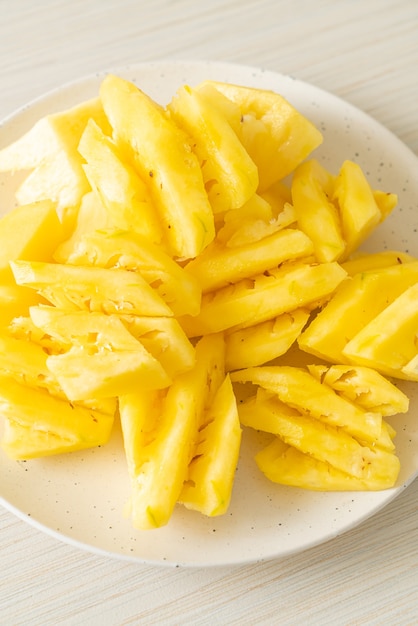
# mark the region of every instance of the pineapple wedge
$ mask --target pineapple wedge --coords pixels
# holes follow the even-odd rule
[[[286,353],[291,346],[296,340],[309,318],[310,312],[306,309],[300,308],[253,326],[225,333],[226,355],[225,360],[226,370],[231,371],[264,364]]]
[[[168,305],[176,316],[185,314],[196,315],[200,309],[201,295],[201,288],[196,278],[186,271],[162,249],[137,233],[110,229],[87,233],[81,238],[68,257],[67,262],[72,265],[87,266],[91,265],[108,269],[117,268],[139,273],[154,290]]]
[[[0,152],[0,171],[9,171],[32,170],[18,189],[16,195],[19,204],[26,204],[41,200],[51,200],[56,203],[60,215],[72,214],[73,207],[77,207],[82,197],[90,188],[82,168],[82,160],[77,150],[78,143],[87,121],[91,118],[107,133],[110,128],[99,99],[95,98],[67,110],[47,116],[38,121],[28,132]]]
[[[323,383],[329,385],[343,397],[367,410],[378,412],[383,416],[389,416],[407,412],[409,408],[409,399],[400,389],[374,369],[368,367],[356,365],[333,365],[329,367],[320,365],[308,365],[308,371]]]
[[[167,107],[169,112],[177,124],[181,128],[190,136],[193,146],[193,150],[197,155],[201,164],[204,181],[214,214],[240,207],[246,203],[256,191],[258,186],[258,170],[231,126],[222,111],[213,107],[211,99],[205,97],[205,93],[187,86],[183,86],[178,91]]]
[[[321,383],[307,371],[301,368],[289,366],[260,366],[230,373],[232,382],[245,383],[249,382],[259,386],[277,395],[281,401],[302,414],[323,422],[327,426],[338,428],[349,435],[372,444],[379,439],[381,432],[382,416],[377,413],[366,411],[340,396],[331,388]]]
[[[62,225],[58,217],[55,203],[46,200],[16,207],[0,219],[0,281],[4,284],[15,284],[10,268],[9,261],[19,259],[38,261],[51,261],[54,250],[60,244],[64,237]]]
[[[215,233],[213,213],[205,189],[202,175],[198,160],[191,150],[187,136],[177,127],[164,110],[133,84],[115,76],[109,74],[101,84],[100,96],[103,107],[112,126],[116,142],[122,150],[128,147],[140,175],[149,186],[151,196],[163,225],[163,236],[167,241],[173,255],[182,258],[194,258],[213,240]]]
[[[259,192],[264,191],[277,181],[283,179],[289,174],[315,149],[322,143],[323,138],[318,129],[283,97],[271,91],[257,89],[214,81],[204,81],[197,89],[212,86],[240,107],[242,115],[242,121],[239,136],[243,144],[250,156],[257,165],[259,173]]]
[[[322,299],[331,295],[338,285],[344,280],[346,273],[337,263],[312,264],[295,262],[283,265],[264,274],[242,280],[235,284],[203,295],[200,313],[196,317],[185,316],[179,320],[189,337],[222,331],[237,326],[245,327],[254,325],[276,317],[281,314],[299,308],[315,304]]]
[[[190,509],[196,510],[207,516],[214,516],[223,515],[229,507],[239,455],[241,438],[241,430],[236,400],[228,374],[217,391],[213,400],[204,415],[203,424],[200,425],[198,438],[193,457],[189,464],[187,476],[179,497],[179,502]]]
[[[319,491],[372,491],[390,488],[394,486],[399,472],[399,463],[396,456],[392,455],[390,469],[372,464],[367,466],[361,477],[357,477],[337,469],[328,462],[321,461],[299,450],[277,437],[255,456],[256,463],[265,476],[273,482],[300,488]]]
[[[360,479],[366,478],[369,471],[369,466],[373,465],[376,471],[382,474],[386,472],[391,478],[394,474],[394,470],[399,471],[399,460],[392,452],[373,445],[369,446],[363,445],[343,428],[326,423],[309,415],[303,414],[274,397],[268,397],[259,402],[252,398],[239,405],[239,415],[242,424],[278,435],[284,442],[294,447],[300,451],[341,471]]]
[[[35,262],[25,261],[14,261],[10,264],[17,284],[33,288],[42,296],[56,306],[62,308],[87,310],[93,312],[104,312],[121,314],[127,314],[172,316],[173,313],[160,297],[138,273],[122,270],[91,267],[77,267],[65,264]]]
[[[418,381],[418,373],[408,368],[408,363],[418,355],[417,341],[418,333],[418,282],[407,289],[364,327],[347,343],[343,350],[344,356],[351,362],[372,367],[385,375],[408,380]]]
[[[339,260],[345,251],[346,245],[342,232],[340,217],[337,206],[331,201],[334,183],[334,177],[321,166],[318,161],[311,159],[298,166],[294,172],[291,187],[292,201],[296,214],[298,226],[312,241],[314,245],[316,258],[321,262],[329,262]]]
[[[140,392],[120,396],[119,406],[125,451],[132,488],[131,498],[127,510],[131,517],[134,527],[140,529],[158,528],[167,524],[173,512],[188,474],[188,466],[195,453],[195,447],[199,437],[198,430],[206,407],[210,406],[224,376],[222,364],[224,351],[222,335],[204,338],[196,345],[196,365],[194,369],[177,377],[166,391],[145,394]]]
[[[320,311],[316,317],[302,333],[298,340],[299,347],[304,351],[330,362],[343,364],[354,363],[345,352],[345,346],[359,332],[409,287],[418,281],[418,262],[411,262],[356,274],[342,283],[326,306]]]
[[[78,150],[87,162],[83,168],[92,189],[96,191],[108,212],[110,225],[123,230],[132,230],[139,233],[151,241],[159,243],[162,237],[161,227],[155,212],[145,184],[131,165],[122,159],[114,142],[106,136],[94,120],[90,119],[81,137]]]
[[[186,265],[186,271],[196,278],[200,285],[203,293],[224,287],[239,280],[260,274],[267,270],[277,267],[283,262],[312,256],[313,248],[311,240],[300,230],[287,228],[276,232],[269,236],[243,246],[225,247],[215,241],[209,245],[203,253]]]
[[[114,415],[102,413],[93,409],[74,404],[51,395],[45,389],[31,388],[16,382],[13,378],[0,376],[0,410],[7,423],[1,445],[10,457],[16,459],[26,459],[104,445],[108,442],[114,422]]]
[[[87,400],[91,398],[111,398],[131,392],[135,389],[157,389],[167,387],[172,381],[159,361],[148,352],[145,348],[126,328],[118,316],[95,312],[61,310],[55,307],[39,306],[30,309],[31,319],[38,328],[61,341],[66,339],[71,342],[69,348],[62,353],[48,356],[46,360],[47,367],[59,383],[67,396],[72,401]]]

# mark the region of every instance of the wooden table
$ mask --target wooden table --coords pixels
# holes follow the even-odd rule
[[[227,61],[262,67],[296,77],[338,95],[377,118],[418,155],[418,5],[416,0],[298,0],[210,0],[206,3],[189,0],[155,0],[151,3],[131,0],[41,0],[0,0],[0,118],[50,89],[87,74],[132,63],[162,59]],[[6,509],[0,509],[0,624],[5,626],[48,625],[196,624],[365,625],[418,625],[418,481],[414,482],[389,506],[344,535],[298,555],[279,560],[230,568],[172,569],[108,559],[62,543],[21,521]]]

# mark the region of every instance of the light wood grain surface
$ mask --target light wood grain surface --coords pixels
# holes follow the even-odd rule
[[[195,0],[40,0],[0,0],[0,119],[50,89],[88,74],[137,62],[164,59],[229,61],[263,67],[302,79],[338,95],[377,118],[418,155],[418,4],[416,0],[209,0],[202,2]],[[389,506],[350,532],[304,553],[282,560],[231,568],[193,569],[169,569],[105,559],[62,543],[24,523],[8,511],[0,508],[0,622],[1,626],[40,625],[216,624],[345,625],[418,625],[418,484],[416,480]]]

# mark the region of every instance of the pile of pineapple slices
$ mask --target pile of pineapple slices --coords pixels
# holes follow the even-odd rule
[[[397,482],[399,463],[387,417],[408,411],[408,399],[390,379],[418,380],[418,259],[397,251],[353,256],[361,244],[397,205],[396,194],[372,189],[359,165],[347,160],[332,174],[311,156],[323,139],[314,125],[277,93],[210,81],[180,88],[166,107],[160,106],[132,83],[110,74],[103,81],[97,98],[44,118],[18,140],[0,151],[0,171],[23,176],[16,192],[16,207],[0,220],[0,410],[4,423],[2,449],[13,459],[29,459],[107,444],[116,420],[120,420],[131,487],[129,514],[136,529],[156,528],[167,524],[177,503],[210,516],[225,514],[230,502],[243,427],[270,432],[271,442],[255,456],[262,473],[274,482],[319,490],[368,490],[389,488]],[[303,354],[311,361],[297,366],[290,354]]]

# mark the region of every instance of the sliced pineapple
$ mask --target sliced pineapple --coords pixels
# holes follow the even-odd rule
[[[245,327],[260,323],[286,312],[309,305],[314,305],[323,298],[330,296],[339,284],[344,280],[346,273],[337,263],[313,264],[295,262],[283,265],[279,268],[251,278],[244,279],[231,286],[203,295],[200,313],[196,317],[185,316],[180,320],[188,335],[195,336],[224,330],[238,326]]]
[[[213,213],[205,189],[200,166],[197,157],[192,151],[187,136],[174,123],[162,108],[133,84],[115,76],[109,74],[101,84],[100,93],[101,102],[113,128],[115,140],[122,149],[128,147],[140,175],[146,181],[163,226],[163,237],[167,241],[173,255],[183,258],[194,258],[213,240],[215,234]]]
[[[171,316],[174,314],[158,294],[138,273],[122,270],[93,267],[77,267],[66,264],[20,261],[12,261],[11,267],[17,284],[31,287],[50,302],[59,308],[79,309],[95,312],[103,312],[123,314],[153,315]]]

